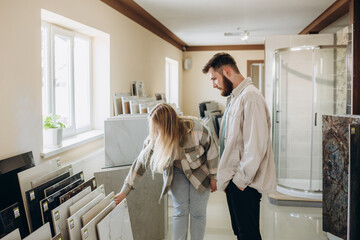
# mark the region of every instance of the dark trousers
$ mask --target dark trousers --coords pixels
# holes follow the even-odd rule
[[[234,233],[237,237],[238,240],[261,240],[261,237],[259,227],[260,202],[262,195],[255,189],[250,187],[246,187],[244,191],[241,191],[231,180],[225,191],[226,192],[227,200],[231,218],[232,226]]]

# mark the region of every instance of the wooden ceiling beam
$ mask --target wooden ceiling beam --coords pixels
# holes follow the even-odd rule
[[[329,7],[318,17],[311,23],[300,32],[299,34],[307,34],[318,33],[326,27],[338,19],[343,16],[348,12],[349,12],[349,0],[338,0],[335,2]]]

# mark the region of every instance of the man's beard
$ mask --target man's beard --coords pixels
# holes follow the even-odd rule
[[[221,95],[225,97],[229,96],[232,92],[233,88],[233,84],[227,77],[223,75],[223,81],[224,85],[222,91],[221,90]]]

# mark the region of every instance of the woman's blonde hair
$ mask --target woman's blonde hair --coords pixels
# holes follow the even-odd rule
[[[149,149],[145,149],[141,152],[148,153],[152,148],[153,152],[151,156],[149,164],[152,172],[162,173],[164,170],[172,165],[174,160],[179,158],[181,154],[180,140],[182,136],[190,132],[193,126],[193,122],[189,118],[179,117],[171,105],[164,103],[157,104],[149,114],[149,134],[148,139],[149,143],[146,147]]]

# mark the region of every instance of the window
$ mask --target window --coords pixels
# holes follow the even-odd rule
[[[169,104],[170,103],[175,103],[178,108],[179,106],[179,66],[178,61],[168,58],[166,58],[166,72],[165,70],[166,76],[166,98]]]
[[[82,34],[59,27],[43,21],[41,30],[42,38],[42,91],[43,115],[47,115],[53,113],[61,116],[67,126],[64,130],[64,136],[71,136],[91,129],[91,38]]]

